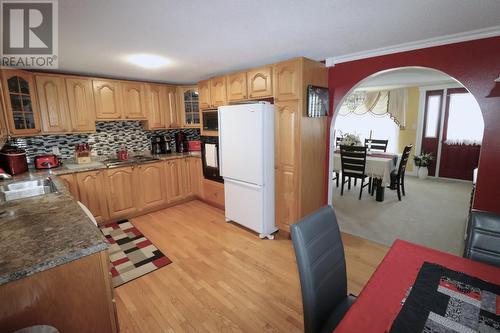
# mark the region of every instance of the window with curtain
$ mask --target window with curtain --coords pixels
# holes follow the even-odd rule
[[[454,94],[450,94],[449,101],[448,117],[446,139],[446,144],[474,144],[481,145],[484,128],[484,123],[481,111],[479,105],[471,93],[455,93]]]
[[[387,151],[393,153],[397,153],[398,151],[399,134],[400,128],[394,121],[389,114],[379,115],[375,115],[369,112],[362,115],[359,115],[352,113],[345,115],[338,115],[335,124],[335,134],[338,138],[341,134],[350,133],[359,135],[362,143],[364,139],[370,137],[370,131],[372,131],[372,139],[389,139]]]

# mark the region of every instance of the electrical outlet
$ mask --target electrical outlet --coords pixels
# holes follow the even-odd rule
[[[56,155],[60,155],[60,151],[59,147],[55,146],[56,147],[52,147],[52,153]]]

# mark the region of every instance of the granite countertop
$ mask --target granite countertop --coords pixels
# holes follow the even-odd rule
[[[107,169],[103,161],[110,158],[114,158],[114,156],[102,156],[100,157],[93,157],[91,163],[85,164],[78,164],[74,163],[74,160],[64,160],[62,166],[51,170],[50,172],[56,175],[60,175],[73,173],[80,172],[97,170],[102,169]],[[159,160],[167,160],[183,158],[188,157],[201,157],[201,152],[197,151],[181,153],[160,154],[141,153],[135,156],[150,156],[155,158]],[[152,160],[138,163],[138,164],[149,163],[153,163],[157,161]],[[135,164],[129,164],[127,165],[123,165],[124,167]],[[114,166],[117,167],[122,167],[120,166]]]
[[[0,285],[26,277],[100,251],[107,249],[108,245],[98,228],[94,225],[69,193],[57,175],[102,169],[107,167],[102,163],[103,158],[94,159],[92,163],[76,165],[67,160],[61,167],[48,170],[39,170],[31,169],[25,173],[15,176],[10,180],[0,181],[0,185],[26,180],[42,179],[48,177],[52,179],[58,192],[39,196],[10,201],[0,204]],[[161,160],[165,160],[188,157],[200,157],[200,152],[190,152],[188,153],[175,153],[164,155],[152,155]]]
[[[57,192],[35,197],[10,201],[0,205],[0,285],[16,280],[106,249],[108,245],[98,228],[94,226],[90,220],[80,207],[67,191],[62,183],[57,177],[52,177]],[[44,178],[39,175],[28,172],[23,177],[17,176],[14,181]]]

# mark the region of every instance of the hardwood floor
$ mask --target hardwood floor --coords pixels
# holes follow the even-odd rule
[[[192,201],[184,204],[132,219],[134,225],[173,261],[173,263],[115,289],[115,296],[121,332],[303,332],[302,306],[299,281],[295,258],[290,240],[260,240],[256,234],[230,223],[225,222],[223,212],[200,201]],[[348,268],[349,292],[357,295],[387,251],[387,247],[348,235],[343,235]]]

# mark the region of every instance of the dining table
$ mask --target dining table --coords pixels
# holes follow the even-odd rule
[[[437,264],[445,267],[450,270],[456,271],[460,274],[464,273],[473,277],[500,286],[500,268],[443,252],[401,240],[396,240],[353,304],[334,331],[336,333],[356,333],[365,332],[382,333],[389,332],[396,318],[403,307],[403,303],[416,279],[424,264]],[[500,309],[500,296],[496,295],[496,307],[498,317]],[[492,312],[496,310],[494,304]]]
[[[376,185],[376,192],[377,190],[376,200],[380,202],[384,201],[384,195],[385,187],[391,183],[391,174],[396,168],[401,155],[397,154],[378,151],[367,152],[365,171],[365,175],[373,178]],[[333,169],[335,173],[339,173],[342,171],[341,156],[339,149],[334,152]]]

